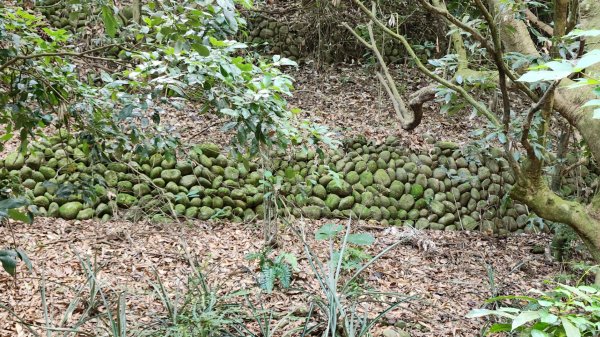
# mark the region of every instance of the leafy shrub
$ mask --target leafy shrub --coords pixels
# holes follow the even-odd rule
[[[389,246],[367,262],[359,266],[356,271],[346,278],[341,276],[343,261],[349,243],[360,245],[367,245],[373,243],[374,239],[370,234],[351,234],[351,221],[349,221],[336,251],[335,246],[336,237],[344,230],[343,225],[327,224],[320,228],[315,235],[316,240],[329,240],[329,259],[326,263],[322,263],[311,250],[306,241],[304,233],[298,233],[303,243],[308,261],[320,286],[321,296],[315,296],[312,305],[320,311],[324,316],[313,328],[322,330],[324,337],[330,336],[357,337],[370,335],[371,330],[379,321],[386,314],[401,304],[413,298],[396,294],[388,293],[392,298],[389,302],[384,298],[375,297],[371,291],[357,291],[352,288],[360,274],[385,254],[406,240],[401,240]],[[372,319],[358,310],[358,306],[367,301],[377,302],[387,307]]]
[[[486,302],[491,303],[496,303],[508,300],[527,303],[520,307],[508,306],[500,306],[496,310],[484,309],[474,309],[466,317],[473,318],[491,316],[499,318],[500,322],[492,325],[488,333],[507,332],[516,334],[520,336],[543,337],[563,337],[598,336],[600,329],[600,291],[597,287],[585,286],[574,287],[566,285],[560,285],[551,292],[544,292],[536,290],[531,290],[537,297],[521,296],[503,296],[492,298]]]
[[[343,252],[341,268],[347,271],[354,270],[360,268],[362,264],[372,258],[372,257],[363,250],[360,246],[368,246],[374,244],[374,237],[368,233],[355,233],[347,236]],[[330,224],[326,224],[318,230],[315,236],[316,240],[331,240],[335,241],[340,239],[339,235],[343,229],[343,225]],[[335,261],[339,260],[341,251],[333,251],[333,258]],[[349,246],[351,245],[357,246],[358,247]]]
[[[272,250],[272,249],[268,247],[259,252],[251,253],[246,256],[246,260],[258,260],[261,272],[260,273],[259,282],[260,288],[269,293],[272,292],[278,280],[283,288],[289,288],[291,284],[293,270],[298,270],[298,264],[294,254],[288,253],[282,253],[274,259],[268,257]]]
[[[208,337],[229,335],[234,326],[242,323],[243,315],[239,305],[232,302],[239,302],[241,297],[246,295],[246,291],[240,291],[222,294],[218,289],[207,282],[203,273],[196,269],[189,278],[184,296],[169,294],[157,274],[157,282],[152,284],[168,315],[166,320],[149,335],[153,336],[178,337],[189,336]]]

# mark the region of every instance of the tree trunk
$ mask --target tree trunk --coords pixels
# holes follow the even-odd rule
[[[579,235],[593,257],[596,261],[600,262],[600,196],[597,196],[591,204],[587,207],[577,202],[568,201],[563,199],[550,190],[546,181],[541,177],[534,175],[522,180],[515,185],[511,194],[513,198],[529,206],[538,216],[551,221],[563,223],[572,227]]]

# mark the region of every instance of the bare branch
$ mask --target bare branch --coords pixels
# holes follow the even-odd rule
[[[379,27],[390,36],[399,41],[405,48],[421,72],[438,83],[446,87],[455,91],[471,104],[476,110],[487,118],[494,126],[498,127],[502,126],[500,122],[493,112],[492,112],[479,102],[462,87],[439,76],[428,69],[420,60],[405,37],[391,30],[378,19],[376,17],[368,8],[366,8],[362,2],[358,0],[354,0],[354,3]]]
[[[527,18],[530,22],[544,33],[549,36],[553,36],[554,35],[554,31],[552,27],[539,19],[531,10],[527,9],[526,9],[525,13]]]

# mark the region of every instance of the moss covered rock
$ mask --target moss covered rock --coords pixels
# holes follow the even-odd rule
[[[197,145],[195,148],[201,151],[206,156],[211,158],[215,158],[220,154],[220,150],[219,146],[213,143],[204,143]]]
[[[307,218],[312,219],[319,219],[321,216],[321,207],[317,206],[306,206],[302,208],[302,212]]]
[[[399,201],[399,208],[406,211],[410,211],[414,205],[415,203],[415,198],[410,194],[404,194]]]
[[[330,193],[332,193],[337,195],[341,197],[349,196],[352,192],[352,189],[351,185],[347,182],[343,180],[331,180],[327,185],[327,186],[326,190]]]
[[[391,179],[387,172],[383,169],[378,169],[375,173],[373,177],[374,184],[378,184],[383,186],[388,187],[391,185]]]
[[[166,182],[178,182],[181,178],[181,171],[180,171],[176,169],[166,169],[161,172],[161,178]]]
[[[364,172],[360,174],[360,183],[365,187],[367,187],[373,185],[374,179],[373,174],[369,171],[364,171]]]
[[[76,219],[78,214],[83,208],[83,204],[80,202],[75,201],[73,202],[68,202],[62,205],[58,210],[58,212],[62,218],[70,220],[75,219]]]
[[[131,207],[136,204],[137,200],[137,198],[129,194],[123,193],[118,193],[117,196],[116,201],[119,206],[127,208]]]
[[[413,184],[411,187],[410,194],[416,199],[417,199],[423,196],[424,190],[423,186],[419,184]]]
[[[331,210],[337,209],[341,200],[341,199],[338,195],[334,194],[328,194],[325,201],[326,206]]]
[[[22,168],[24,166],[25,162],[25,157],[19,152],[13,152],[9,154],[8,154],[6,158],[4,160],[4,167],[8,170],[18,170]]]
[[[95,216],[94,215],[95,212],[93,208],[87,208],[80,211],[79,211],[76,217],[77,220],[86,220],[91,219]]]

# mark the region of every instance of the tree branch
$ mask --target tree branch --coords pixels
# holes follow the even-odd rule
[[[366,8],[362,2],[358,0],[354,0],[354,3],[379,27],[390,36],[399,41],[405,48],[421,72],[438,83],[457,92],[474,107],[477,111],[483,115],[496,127],[500,127],[501,123],[497,117],[489,110],[485,106],[479,102],[463,88],[437,75],[425,67],[408,42],[405,37],[391,30],[387,27],[367,8]]]
[[[548,36],[553,36],[554,34],[553,28],[549,25],[539,19],[530,9],[526,9],[525,13],[527,20],[528,20],[535,26],[543,32]]]
[[[47,57],[76,57],[111,62],[119,64],[123,64],[117,60],[109,58],[94,56],[89,55],[89,54],[105,49],[121,45],[119,44],[112,44],[77,53],[73,52],[51,52],[34,54],[24,55],[19,55],[14,57],[0,66],[0,72],[19,61]]]

